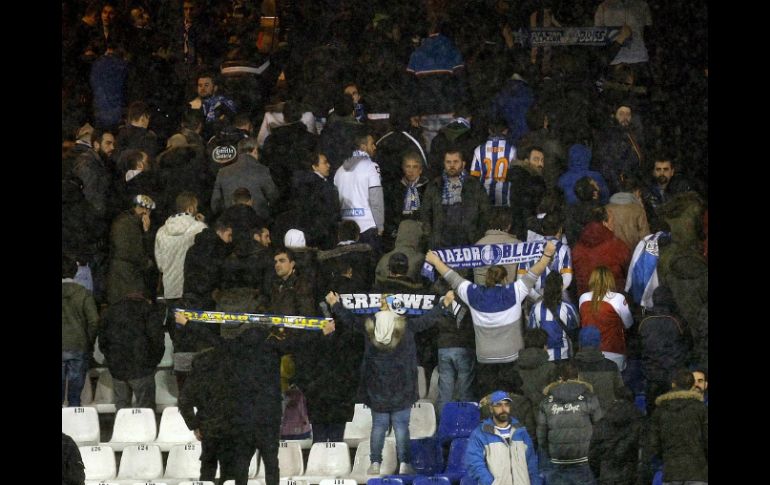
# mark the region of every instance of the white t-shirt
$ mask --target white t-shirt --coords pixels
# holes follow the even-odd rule
[[[354,220],[358,225],[361,233],[376,226],[369,202],[369,188],[381,186],[380,170],[378,164],[367,157],[359,160],[350,171],[346,169],[344,164],[335,172],[334,183],[338,190],[341,206],[341,215],[343,220]],[[365,152],[355,151],[354,156],[366,155]]]

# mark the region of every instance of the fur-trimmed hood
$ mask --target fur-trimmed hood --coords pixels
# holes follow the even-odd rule
[[[560,396],[556,397],[561,397],[560,386],[565,386],[569,388],[569,391],[573,389],[577,390],[577,385],[583,385],[589,391],[593,393],[593,387],[591,383],[578,379],[570,379],[566,381],[556,381],[549,384],[543,389],[543,395],[553,394],[556,396],[557,392]],[[551,391],[556,391],[556,393],[552,393]],[[568,392],[568,394],[572,394],[571,392]],[[579,393],[574,395],[577,396]],[[567,390],[566,388],[563,390]]]
[[[375,334],[376,326],[376,322],[381,319],[385,319],[390,315],[396,315],[389,311],[380,311],[375,314],[374,319],[368,317],[365,322],[365,330],[372,345],[379,350],[389,352],[394,350],[399,344],[406,331],[406,318],[398,315],[393,317],[393,327],[390,333],[390,341],[386,344],[379,342]]]
[[[671,391],[661,395],[655,400],[655,404],[659,406],[662,403],[666,401],[681,400],[693,399],[702,402],[704,401],[703,395],[696,391],[687,390],[685,391]]]

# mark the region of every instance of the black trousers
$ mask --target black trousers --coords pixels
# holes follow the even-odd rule
[[[201,463],[200,481],[215,481],[218,461],[220,464],[220,483],[233,479],[236,485],[247,485],[249,463],[257,448],[255,438],[252,434],[248,436],[244,435],[216,436],[208,437],[204,435],[201,445],[202,446],[200,459]]]

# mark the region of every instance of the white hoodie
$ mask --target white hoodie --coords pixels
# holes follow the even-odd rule
[[[195,236],[208,226],[205,223],[198,221],[191,215],[187,213],[179,213],[169,217],[157,233],[155,243],[155,257],[158,268],[162,274],[165,299],[181,298],[183,293],[184,275],[184,262],[187,250],[193,245]]]

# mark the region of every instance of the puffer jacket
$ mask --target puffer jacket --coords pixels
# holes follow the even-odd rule
[[[62,350],[85,352],[91,351],[96,338],[99,318],[95,302],[90,292],[72,279],[62,279]]]
[[[649,443],[650,453],[661,457],[663,462],[663,482],[684,481],[708,481],[708,409],[703,402],[703,397],[698,391],[681,391],[675,390],[659,396],[656,400],[657,407],[652,416],[650,424]]]
[[[181,298],[183,293],[184,273],[184,262],[187,251],[193,245],[196,235],[206,228],[206,224],[197,220],[191,215],[187,213],[178,213],[168,218],[165,223],[157,232],[155,242],[155,257],[158,269],[162,273],[164,294],[166,299]]]
[[[587,462],[593,427],[603,415],[598,399],[594,394],[591,384],[584,381],[571,379],[563,382],[559,381],[550,384],[544,390],[545,398],[540,405],[537,421],[537,433],[540,449],[545,451],[552,463],[565,465]]]
[[[472,432],[467,445],[464,461],[469,475],[480,485],[539,485],[543,483],[538,471],[538,458],[529,435],[525,428],[521,426],[519,422],[511,417],[511,424],[513,428],[510,443],[495,433],[495,427],[492,418],[488,418]]]

